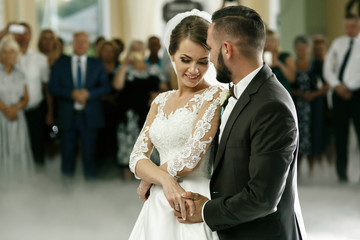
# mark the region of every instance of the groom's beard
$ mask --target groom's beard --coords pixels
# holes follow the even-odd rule
[[[226,83],[230,83],[231,81],[231,76],[232,74],[225,64],[222,56],[221,51],[222,47],[221,47],[218,55],[217,68],[216,66],[217,75],[217,79],[219,82]]]

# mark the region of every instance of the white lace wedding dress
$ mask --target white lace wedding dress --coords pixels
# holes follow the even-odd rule
[[[221,105],[221,94],[224,90],[218,86],[210,86],[201,93],[194,96],[184,107],[172,110],[171,107],[166,105],[168,98],[176,91],[171,91],[160,94],[154,101],[144,126],[137,140],[130,158],[130,169],[135,173],[135,167],[137,162],[142,159],[148,160],[154,145],[160,154],[160,164],[168,163],[168,172],[174,176],[185,167],[192,168],[200,164],[196,170],[177,181],[185,191],[197,192],[210,198],[209,184],[211,172],[211,164],[209,160],[209,155],[210,151],[206,152],[216,132],[218,123]],[[129,239],[138,240],[187,240],[218,239],[217,234],[209,229],[205,223],[187,224],[182,224],[178,222],[163,192],[161,186],[153,185],[151,189],[149,198],[144,204]],[[169,110],[169,115],[164,111],[164,107]]]

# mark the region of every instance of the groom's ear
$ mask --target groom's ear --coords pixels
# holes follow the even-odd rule
[[[222,47],[223,51],[223,58],[228,59],[230,59],[233,53],[233,49],[234,50],[232,46],[229,42],[225,41],[223,44],[223,49]]]

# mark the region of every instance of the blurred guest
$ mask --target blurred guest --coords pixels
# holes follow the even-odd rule
[[[311,95],[311,79],[310,70],[311,66],[310,57],[310,40],[304,36],[300,36],[295,39],[294,44],[296,56],[296,61],[295,61],[297,73],[296,75],[295,82],[293,85],[292,93],[297,112],[299,129],[299,151],[298,164],[300,164],[303,156],[309,156],[311,153],[311,106],[310,101],[313,99],[310,99]],[[309,159],[310,168],[314,167],[313,166],[313,161]]]
[[[333,107],[334,115],[335,135],[336,161],[337,173],[340,182],[348,182],[347,167],[348,163],[349,129],[350,119],[352,119],[357,135],[358,144],[360,141],[360,66],[360,59],[358,54],[360,47],[360,39],[359,35],[360,23],[359,17],[355,15],[349,14],[345,16],[344,26],[346,35],[336,38],[333,42],[326,56],[324,66],[324,75],[325,79],[333,89]]]
[[[67,56],[64,51],[64,40],[60,37],[58,37],[58,39],[60,46],[59,44],[60,49],[61,50],[59,50],[61,54],[60,55],[60,59],[62,57],[66,57]]]
[[[178,89],[177,77],[173,67],[171,63],[171,60],[167,51],[165,47],[163,54],[163,56],[161,60],[162,66],[161,66],[164,73],[164,76],[168,79],[168,83],[167,85],[168,89]]]
[[[28,131],[23,110],[29,100],[27,87],[24,74],[15,66],[15,64],[20,53],[19,45],[13,39],[5,39],[0,42],[0,128],[0,170],[3,171],[0,175],[7,173],[16,173],[17,176],[24,170],[32,166],[33,159],[28,136]]]
[[[267,62],[270,67],[277,78],[284,87],[290,92],[291,87],[291,83],[294,83],[296,74],[295,65],[293,58],[291,57],[289,53],[280,51],[280,47],[279,38],[275,32],[271,30],[266,30],[266,40],[264,50],[266,53],[270,54],[270,62]]]
[[[300,165],[303,156],[307,156],[309,163],[310,173],[312,173],[314,164],[314,156],[313,145],[322,145],[322,140],[321,138],[323,121],[321,123],[320,129],[313,126],[313,118],[320,117],[313,112],[312,104],[318,102],[318,97],[326,95],[329,88],[328,86],[324,86],[319,90],[316,82],[317,78],[313,76],[312,63],[310,58],[311,52],[311,40],[305,36],[297,36],[294,42],[294,46],[296,54],[296,60],[295,62],[297,71],[296,80],[292,87],[292,92],[297,111],[299,128],[299,158],[298,164]],[[321,108],[316,110],[320,111],[322,118],[322,105],[320,105]],[[313,137],[320,135],[320,139]],[[316,153],[319,154],[323,149]],[[316,147],[321,149],[321,146]],[[320,142],[315,142],[314,140],[318,141]]]
[[[62,46],[55,33],[50,29],[45,29],[40,32],[38,43],[38,48],[40,52],[47,56],[48,62],[50,69],[54,65],[55,61],[61,56],[62,52]],[[48,157],[57,154],[56,147],[57,143],[53,140],[57,134],[57,130],[56,121],[55,110],[56,104],[50,95],[47,100],[47,106],[45,106],[48,112],[53,113],[47,115],[46,123],[44,127],[46,147],[45,151]]]
[[[320,34],[316,34],[312,39],[313,47],[313,51],[312,74],[313,78],[312,89],[317,90],[322,93],[312,101],[311,105],[312,109],[312,143],[313,141],[312,151],[314,156],[321,160],[321,154],[325,154],[328,162],[331,164],[334,162],[334,153],[333,121],[332,110],[329,105],[327,94],[328,96],[330,86],[325,80],[323,76],[323,66],[327,50],[327,41],[326,37]]]
[[[98,56],[99,54],[99,48],[101,44],[105,41],[105,38],[102,36],[98,36],[95,41],[94,44],[95,51],[95,55]]]
[[[32,151],[36,165],[44,165],[45,161],[44,152],[44,129],[45,119],[49,119],[53,119],[53,113],[50,106],[45,118],[45,111],[44,96],[43,92],[45,92],[46,99],[49,107],[51,104],[51,97],[48,93],[47,88],[47,84],[49,77],[49,71],[48,60],[44,54],[35,52],[28,48],[31,38],[31,27],[26,23],[20,23],[20,25],[24,27],[24,31],[21,33],[14,34],[15,40],[19,44],[21,53],[19,57],[18,64],[19,69],[25,74],[26,82],[28,89],[29,101],[25,109],[25,114],[28,126]],[[8,24],[4,30],[0,34],[0,39],[10,31],[8,31],[10,23]]]
[[[146,61],[147,64],[155,64],[159,66],[160,68],[161,64],[161,60],[158,54],[159,51],[161,47],[160,39],[159,38],[155,36],[151,36],[148,40],[148,48],[150,52],[150,54]]]
[[[90,44],[88,35],[84,32],[78,32],[74,34],[73,43],[73,55],[69,57],[60,58],[55,64],[51,73],[51,79],[49,87],[51,94],[59,100],[58,116],[59,128],[61,132],[62,164],[61,168],[63,175],[71,177],[75,174],[75,159],[78,139],[80,138],[81,142],[84,174],[86,179],[93,179],[97,177],[97,171],[94,158],[96,147],[97,130],[104,126],[103,114],[100,99],[110,91],[110,88],[103,63],[100,60],[88,57],[86,54]]]
[[[160,86],[161,91],[165,91],[169,90],[169,84],[168,86],[169,78],[165,75],[167,71],[164,71],[162,64],[162,60],[159,56],[159,50],[161,49],[161,45],[160,40],[159,38],[155,36],[151,36],[148,40],[148,48],[150,52],[149,56],[146,60],[147,65],[152,67],[150,68],[155,68],[154,72],[159,72],[159,77],[161,81]],[[158,68],[160,69],[156,69],[156,68]]]
[[[122,116],[121,115],[118,131],[119,148],[118,153],[118,160],[120,164],[125,167],[125,178],[131,178],[132,174],[128,169],[129,159],[132,148],[143,125],[153,97],[160,91],[160,80],[159,76],[161,76],[160,68],[153,68],[146,64],[144,55],[145,49],[144,43],[140,41],[133,41],[130,47],[126,57],[115,77],[113,83],[114,88],[121,91],[120,103]]]
[[[125,47],[125,45],[123,41],[124,40],[122,40],[119,38],[115,38],[111,40],[112,42],[116,44],[117,48],[116,54],[116,58],[118,62],[122,62],[120,61],[121,55]]]
[[[104,114],[104,119],[105,123],[104,127],[99,129],[97,141],[97,156],[99,167],[100,173],[108,174],[114,170],[117,165],[116,156],[118,147],[117,136],[116,132],[118,124],[118,98],[119,96],[118,91],[111,87],[111,92],[101,98],[101,101]],[[112,87],[112,81],[119,64],[117,60],[117,47],[115,43],[111,41],[103,41],[99,47],[98,58],[103,61],[108,78],[108,82]]]
[[[38,48],[40,52],[47,56],[49,65],[52,66],[57,59],[59,58],[62,53],[62,47],[55,33],[50,29],[45,29],[40,32],[40,34],[38,42]]]

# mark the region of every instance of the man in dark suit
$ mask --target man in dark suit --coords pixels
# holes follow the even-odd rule
[[[81,139],[83,166],[84,174],[87,179],[92,179],[96,177],[97,173],[94,158],[96,146],[96,138],[98,129],[104,125],[103,115],[100,98],[108,93],[110,89],[105,69],[101,61],[93,58],[87,57],[86,53],[89,47],[89,39],[87,34],[83,32],[74,33],[73,46],[74,54],[70,57],[65,57],[58,60],[55,64],[51,73],[49,88],[51,94],[58,99],[58,122],[61,135],[62,155],[62,164],[61,169],[63,174],[70,177],[74,176],[75,168],[75,161],[78,138]]]
[[[222,116],[218,139],[214,139],[214,164],[213,173],[210,184],[211,200],[199,194],[188,192],[182,197],[193,200],[194,206],[190,203],[188,217],[184,221],[176,211],[179,222],[191,223],[204,221],[212,230],[217,232],[221,240],[245,239],[258,240],[264,239],[285,240],[307,239],[298,200],[296,172],[297,172],[298,132],[296,111],[292,100],[285,88],[281,85],[267,65],[263,65],[262,55],[265,39],[265,28],[261,18],[255,11],[243,6],[235,6],[221,9],[213,14],[213,22],[209,28],[207,42],[211,49],[210,58],[216,67],[218,80],[224,82],[232,82],[234,86],[234,95],[230,97]]]

